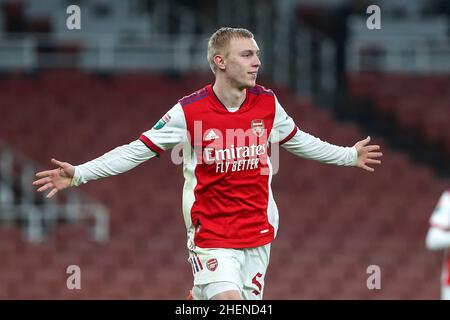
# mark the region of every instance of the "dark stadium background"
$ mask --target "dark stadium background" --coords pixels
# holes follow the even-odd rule
[[[270,264],[266,278],[265,299],[439,299],[442,252],[430,252],[424,247],[428,220],[441,193],[450,186],[450,89],[449,1],[343,1],[273,1],[269,0],[191,1],[128,1],[0,0],[0,299],[185,299],[192,284],[191,269],[187,261],[185,229],[181,209],[183,179],[181,166],[172,164],[169,152],[121,175],[62,192],[55,200],[47,201],[30,186],[35,172],[49,167],[51,157],[77,165],[94,158],[119,145],[128,143],[150,128],[180,98],[214,81],[206,60],[206,43],[209,35],[221,26],[245,27],[252,31],[262,51],[262,74],[257,82],[275,91],[280,102],[302,130],[335,144],[349,146],[370,134],[373,143],[382,145],[383,163],[373,173],[307,161],[281,151],[280,170],[273,180],[273,191],[281,216],[278,236],[273,243]],[[81,10],[81,30],[68,30],[66,7],[77,4]],[[366,7],[375,4],[381,8],[381,29],[368,30]],[[68,290],[66,268],[77,264],[81,270],[81,290]],[[368,266],[379,265],[381,272],[381,290],[367,289]]]

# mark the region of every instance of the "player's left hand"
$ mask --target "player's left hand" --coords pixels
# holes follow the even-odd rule
[[[375,164],[381,164],[381,160],[374,159],[379,158],[383,155],[382,152],[375,152],[380,149],[380,145],[368,145],[371,139],[369,135],[366,139],[357,142],[354,146],[356,148],[358,157],[357,158],[356,166],[371,172],[376,170],[368,165]]]

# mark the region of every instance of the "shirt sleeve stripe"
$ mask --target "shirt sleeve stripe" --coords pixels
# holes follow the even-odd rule
[[[291,133],[286,137],[282,140],[281,140],[279,144],[281,145],[290,140],[296,133],[298,129],[297,130],[297,126],[295,126]]]
[[[141,141],[151,150],[158,154],[159,157],[164,151],[164,150],[155,145],[149,138],[144,135],[141,135],[139,139]]]

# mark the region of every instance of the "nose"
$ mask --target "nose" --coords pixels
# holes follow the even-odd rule
[[[255,58],[253,62],[253,66],[255,67],[259,67],[261,66],[261,62],[259,57],[256,55],[255,54]]]

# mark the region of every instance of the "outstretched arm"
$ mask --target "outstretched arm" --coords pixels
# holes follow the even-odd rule
[[[290,139],[282,144],[283,148],[296,155],[304,158],[330,164],[349,166],[356,166],[368,171],[372,172],[375,170],[369,165],[380,164],[381,160],[375,159],[382,156],[382,152],[376,152],[381,148],[377,145],[367,145],[370,141],[370,137],[357,142],[353,147],[342,147],[331,144],[298,129],[296,129],[297,131]]]
[[[116,148],[98,158],[78,166],[73,166],[68,163],[62,162],[52,159],[52,163],[58,166],[56,169],[43,171],[36,174],[39,179],[33,182],[34,185],[39,187],[38,191],[41,192],[51,189],[50,193],[46,196],[49,198],[53,196],[60,190],[73,186],[77,186],[89,181],[119,174],[132,169],[147,160],[158,155],[166,150],[170,149],[184,140],[186,136],[186,127],[184,115],[181,105],[178,103],[170,110],[169,110],[153,128],[143,133],[139,139],[128,144]]]
[[[298,129],[293,120],[285,111],[275,97],[275,117],[270,139],[272,143],[278,143],[290,152],[298,156],[330,164],[350,166],[356,166],[371,172],[375,170],[370,165],[382,163],[378,159],[382,154],[378,145],[367,145],[370,141],[370,137],[357,142],[353,147],[342,147],[331,144]]]
[[[62,162],[55,159],[50,160],[53,164],[59,167],[55,169],[38,172],[36,175],[39,179],[33,182],[34,185],[39,187],[37,191],[41,192],[51,189],[46,198],[51,198],[59,191],[72,186],[77,186],[81,184],[86,183],[91,180],[96,180],[102,178],[119,174],[130,170],[145,161],[157,155],[140,141],[136,140],[129,144],[118,147],[111,151],[93,160],[78,166],[74,166],[66,162]]]

